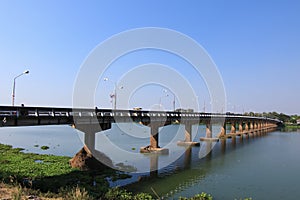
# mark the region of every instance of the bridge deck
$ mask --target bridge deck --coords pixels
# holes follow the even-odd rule
[[[127,122],[139,122],[146,123],[164,121],[168,123],[178,123],[187,122],[187,121],[196,123],[214,119],[214,121],[223,120],[227,122],[232,120],[239,121],[237,120],[250,121],[268,121],[274,123],[282,123],[279,120],[262,117],[258,117],[235,114],[213,113],[186,112],[158,111],[134,110],[117,110],[105,109],[67,108],[41,107],[24,107],[0,106],[0,127],[11,126],[22,126],[45,125],[73,124],[76,123],[104,123]],[[98,120],[91,120],[96,119]]]

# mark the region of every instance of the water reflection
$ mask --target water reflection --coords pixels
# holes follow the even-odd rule
[[[184,157],[184,169],[189,169],[191,166],[192,158],[191,160],[192,156],[192,147],[188,147],[185,152]]]
[[[226,153],[226,143],[227,139],[220,139],[221,149],[222,154]]]
[[[199,147],[188,148],[182,157],[175,162],[172,166],[168,166],[168,174],[163,170],[157,172],[157,174],[150,179],[144,179],[143,183],[132,184],[127,186],[127,189],[137,191],[153,192],[148,188],[153,188],[161,197],[172,198],[177,198],[180,196],[188,196],[203,191],[210,192],[216,196],[224,196],[220,195],[223,191],[225,195],[226,191],[222,189],[218,192],[215,188],[219,181],[226,185],[225,180],[228,181],[228,185],[224,187],[229,191],[229,187],[236,187],[236,184],[244,185],[244,181],[234,175],[236,171],[245,175],[245,170],[249,169],[248,174],[251,182],[256,182],[255,176],[252,173],[256,170],[255,159],[257,155],[257,149],[263,149],[267,152],[264,148],[265,143],[272,146],[272,136],[278,134],[279,133],[259,134],[255,138],[247,137],[232,137],[231,139],[221,140],[217,143],[214,149],[203,158],[199,160]],[[234,196],[234,194],[229,194],[224,198],[228,200],[228,196],[232,199],[240,197],[244,197],[242,191],[237,191],[236,195],[243,195],[241,196]],[[252,187],[247,188],[250,192],[252,197],[258,192]],[[213,144],[206,142],[203,144],[201,141],[201,146],[205,144],[205,148],[210,149]],[[242,169],[238,167],[243,164],[250,165]],[[300,166],[300,161],[298,158],[298,163]],[[250,166],[254,163],[254,167]],[[250,162],[251,165],[246,164]],[[228,143],[232,143],[229,146]]]

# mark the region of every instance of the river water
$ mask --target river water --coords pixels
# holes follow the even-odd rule
[[[300,195],[299,180],[300,160],[299,151],[300,132],[296,130],[289,132],[277,131],[261,136],[230,139],[216,143],[211,153],[202,158],[201,153],[205,144],[201,142],[201,147],[186,148],[177,146],[176,141],[184,138],[184,127],[177,125],[169,126],[160,130],[160,146],[168,147],[170,151],[169,155],[155,156],[147,156],[138,153],[140,147],[149,145],[149,128],[134,124],[122,128],[113,126],[111,130],[104,131],[97,135],[96,145],[99,150],[103,151],[116,163],[121,163],[134,167],[137,171],[131,174],[133,178],[111,182],[112,186],[120,186],[128,184],[127,189],[133,191],[156,192],[158,196],[171,199],[181,196],[189,197],[202,191],[212,194],[215,199],[237,199],[249,197],[256,199],[298,199]],[[83,133],[75,130],[68,126],[43,126],[39,127],[24,127],[0,128],[0,143],[8,144],[23,148],[28,152],[72,156],[82,148]],[[135,159],[129,157],[123,158],[106,142],[105,138],[113,142],[123,151],[131,153]],[[204,136],[205,126],[192,127],[195,134],[194,140],[198,141],[200,136]],[[149,173],[153,161],[160,169]],[[51,147],[45,151],[39,148],[44,145]],[[128,130],[136,133],[132,135],[125,134]],[[174,136],[174,131],[179,133]]]

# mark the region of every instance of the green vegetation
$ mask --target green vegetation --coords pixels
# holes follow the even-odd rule
[[[106,199],[119,200],[150,200],[154,199],[151,195],[144,193],[134,194],[130,192],[125,191],[127,190],[122,190],[118,188],[112,188],[106,193],[105,197]]]
[[[251,116],[262,117],[266,117],[281,120],[279,121],[284,121],[282,122],[286,125],[292,126],[290,125],[297,126],[297,120],[300,120],[300,116],[296,115],[288,115],[283,113],[271,112],[256,113],[252,112],[246,112],[245,115]]]
[[[30,195],[41,197],[41,199],[65,199],[69,200],[73,199],[84,200],[100,199],[143,200],[150,200],[154,199],[150,194],[142,193],[134,194],[123,189],[117,188],[110,188],[107,179],[116,180],[131,177],[128,175],[109,168],[102,169],[101,171],[81,171],[70,167],[69,164],[70,157],[47,155],[42,155],[30,153],[24,153],[21,148],[13,148],[9,145],[0,144],[0,190],[6,192],[10,199],[22,199],[26,198]],[[178,198],[181,200],[211,200],[212,196],[202,193],[190,198]]]
[[[43,193],[50,193],[54,196],[59,193],[67,196],[67,191],[76,191],[75,189],[82,191],[84,193],[88,193],[89,197],[99,198],[105,195],[105,193],[109,191],[109,186],[107,179],[115,180],[123,178],[128,178],[128,175],[124,175],[123,173],[107,168],[100,171],[81,171],[77,169],[72,169],[69,165],[70,157],[47,155],[42,155],[30,153],[23,153],[21,148],[12,148],[12,146],[0,144],[0,181],[9,184],[20,185],[24,188],[28,188],[37,190]]]
[[[44,150],[48,150],[50,148],[47,146],[41,146],[41,149]]]
[[[213,199],[211,195],[203,192],[200,194],[198,194],[193,197],[190,198],[180,197],[179,200],[211,200]]]

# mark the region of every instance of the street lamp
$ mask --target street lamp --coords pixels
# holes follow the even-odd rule
[[[175,112],[176,98],[174,93],[173,96],[173,111]]]
[[[167,90],[165,89],[163,89],[164,96],[163,94],[159,99],[159,109],[163,108],[162,107],[162,99],[163,97],[167,97],[170,95],[167,94]]]
[[[164,97],[168,97],[171,95],[168,94],[168,90],[164,89],[163,88],[163,93],[166,94],[160,97],[159,105],[160,109],[162,107],[162,103],[160,102],[162,102],[162,98]],[[173,94],[173,102],[172,100],[173,107],[173,111],[175,111],[176,99],[176,97],[174,93]]]
[[[15,102],[15,91],[16,79],[21,76],[25,74],[29,74],[29,71],[27,70],[25,71],[14,78],[13,85],[12,100],[12,106],[14,106]]]
[[[107,81],[111,81],[114,85],[114,93],[111,95],[109,96],[112,98],[114,98],[114,110],[116,110],[117,100],[117,83],[110,80],[110,79],[106,77],[102,80]],[[122,86],[118,89],[123,89],[123,86]]]

